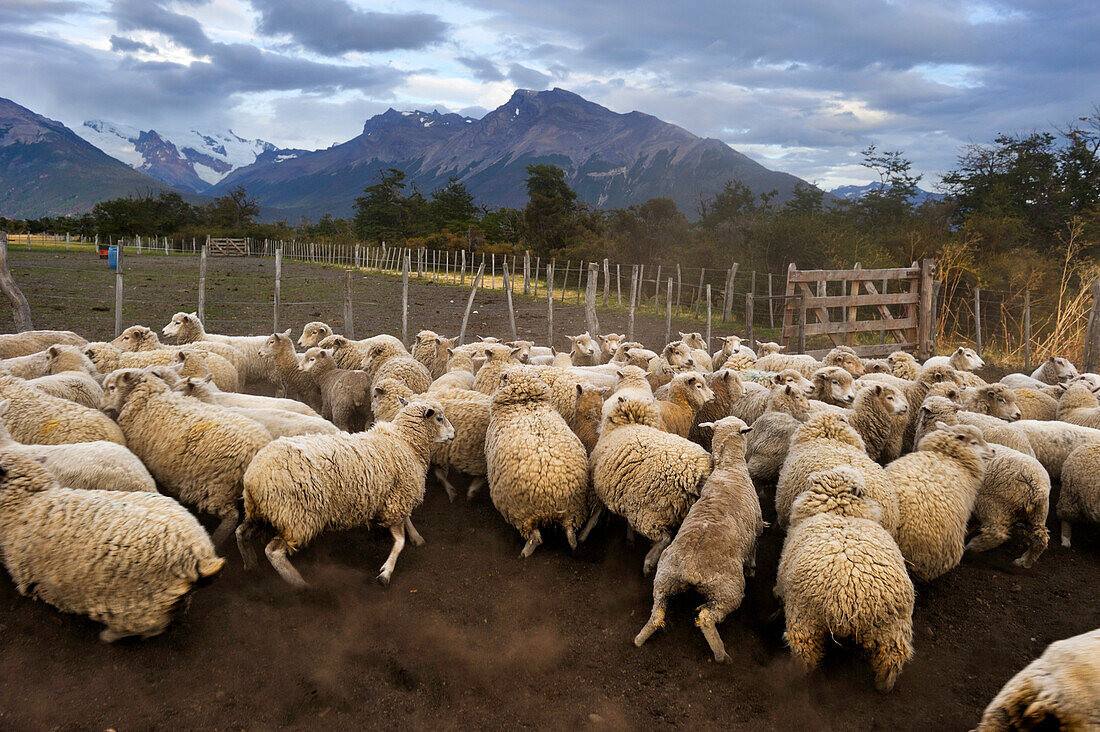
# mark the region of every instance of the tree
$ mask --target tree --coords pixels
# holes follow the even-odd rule
[[[876,145],[872,144],[862,151],[863,159],[861,165],[874,171],[879,177],[878,187],[870,190],[860,199],[858,207],[873,220],[885,220],[889,222],[895,222],[912,210],[913,201],[918,191],[918,185],[923,176],[910,174],[912,162],[904,157],[901,151],[887,151],[879,152]]]
[[[430,218],[436,231],[450,231],[455,233],[463,231],[476,222],[478,210],[473,196],[456,177],[452,177],[445,186],[432,192],[428,206]]]
[[[225,227],[231,227],[238,230],[252,223],[254,218],[259,212],[259,206],[255,199],[248,196],[243,186],[237,186],[225,195],[215,199],[211,207],[211,217],[215,225]]]
[[[407,236],[408,214],[408,202],[402,194],[405,187],[406,172],[391,168],[379,173],[379,179],[377,183],[364,189],[365,196],[356,198],[354,207],[356,212],[353,225],[356,235],[366,240],[380,242],[402,239]]]
[[[568,247],[575,229],[574,220],[578,208],[576,193],[566,184],[563,170],[554,166],[540,164],[527,166],[526,186],[529,197],[529,201],[524,210],[524,229],[532,249],[543,255]]]

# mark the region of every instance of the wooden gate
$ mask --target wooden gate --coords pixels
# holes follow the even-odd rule
[[[208,254],[211,256],[248,256],[248,240],[242,238],[238,239],[228,238],[214,238],[208,237],[207,242]]]
[[[805,353],[820,358],[836,345],[852,346],[861,357],[882,356],[897,350],[915,351],[921,360],[930,356],[932,349],[933,276],[934,260],[927,259],[910,267],[885,269],[862,269],[858,263],[852,270],[798,270],[793,263],[789,265],[781,340],[789,352]],[[812,347],[807,351],[807,341],[812,341]]]

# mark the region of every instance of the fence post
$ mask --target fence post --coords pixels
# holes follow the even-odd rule
[[[547,311],[548,345],[553,347],[553,289],[554,269],[552,263],[548,263],[546,270],[546,277]]]
[[[509,319],[510,330],[513,342],[518,339],[514,312],[509,268],[506,260],[502,266],[503,282]]]
[[[768,276],[768,299],[769,321],[769,328],[774,330],[774,310],[773,287],[773,275],[769,271]]]
[[[541,256],[537,256],[534,268],[534,279],[532,285],[532,296],[537,298],[538,296],[539,272],[541,268]]]
[[[617,262],[616,267],[616,281],[617,303],[618,307],[621,307],[622,304],[621,299],[621,266]]]
[[[353,312],[352,287],[352,270],[345,270],[345,277],[344,300],[344,336],[351,340],[354,340]]]
[[[597,287],[599,275],[599,265],[591,261],[588,265],[588,278],[585,293],[585,312],[586,324],[589,335],[593,338],[598,338],[600,331],[599,324],[596,312]]]
[[[115,297],[115,337],[120,336],[122,331],[123,284],[123,248],[120,244],[117,251],[116,268]]]
[[[657,272],[655,278],[655,292],[654,297],[655,301],[654,306],[654,313],[659,315],[659,296],[661,280],[661,273],[662,265],[658,265]]]
[[[1025,294],[1024,329],[1025,372],[1031,372],[1031,311],[1030,292],[1028,289]]]
[[[705,267],[700,267],[700,275],[699,282],[695,296],[693,312],[693,318],[698,316],[699,308],[704,292],[704,281],[706,269]]]
[[[567,264],[563,280],[563,284],[561,294],[561,301],[564,305],[566,289],[570,270],[571,260],[567,260]]]
[[[609,296],[610,276],[609,275],[609,259],[604,257],[603,264],[603,305],[605,308],[608,306]]]
[[[485,263],[483,260],[479,265],[467,303],[464,314],[458,339],[459,345],[463,345],[469,318],[477,291],[482,279],[485,267]]]
[[[804,354],[806,350],[806,337],[807,305],[806,303],[807,297],[804,291],[800,296],[799,303],[798,342],[798,354]]]
[[[405,252],[402,263],[402,344],[408,344],[408,291],[410,260],[410,255]]]
[[[638,282],[640,274],[639,265],[633,265],[630,291],[627,336],[627,341],[633,341],[635,308],[638,286]]]
[[[207,245],[205,244],[201,248],[200,261],[198,303],[198,314],[199,320],[205,324],[205,302],[206,298],[205,294],[207,263]],[[118,252],[121,257],[122,249],[120,246]]]
[[[711,290],[711,286],[709,283],[705,285],[706,307],[706,334],[707,350],[709,351],[713,348],[712,341],[712,312],[711,301],[712,295]]]
[[[28,302],[11,275],[7,259],[8,249],[8,235],[0,230],[0,289],[11,303],[16,333],[34,329]]]
[[[671,277],[667,279],[666,294],[666,335],[665,342],[666,344],[670,342],[671,329],[672,304],[672,298],[670,297],[672,285],[672,279]]]
[[[981,311],[980,288],[975,285],[974,292],[974,316],[976,339],[976,349],[979,357],[981,357],[983,351],[982,330]]]
[[[1093,304],[1091,309],[1086,333],[1085,354],[1082,372],[1096,373],[1100,364],[1100,281],[1094,281],[1090,288],[1093,299]]]
[[[745,330],[746,338],[749,343],[754,343],[754,294],[750,292],[746,294],[745,307]]]
[[[723,310],[722,321],[727,322],[731,319],[733,302],[733,291],[736,275],[740,264],[735,262],[729,270],[724,299],[723,304]]]
[[[279,333],[279,321],[281,298],[282,247],[275,250],[275,277],[274,290],[273,313],[273,333]]]
[[[918,356],[922,361],[927,359],[933,355],[932,341],[933,279],[934,261],[930,259],[925,259],[921,261],[920,302],[918,322],[919,330]]]
[[[681,267],[680,263],[676,263],[676,311],[678,316],[682,314],[681,307],[682,282],[681,275]]]
[[[463,287],[465,285],[466,273],[466,251],[464,248],[461,252],[461,278],[460,283]]]
[[[524,257],[523,271],[524,281],[524,287],[523,292],[525,296],[531,296],[530,283],[530,250],[525,250]],[[536,277],[537,275],[537,269],[536,271]]]

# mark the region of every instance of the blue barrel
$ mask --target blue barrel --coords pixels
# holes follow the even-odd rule
[[[117,269],[118,251],[118,246],[111,246],[108,250],[108,263],[110,269]]]

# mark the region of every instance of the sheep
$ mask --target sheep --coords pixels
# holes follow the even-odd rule
[[[0,450],[15,452],[38,459],[62,486],[76,489],[157,492],[155,482],[141,461],[128,449],[114,442],[102,441],[57,445],[24,445],[14,440],[0,421]],[[11,402],[0,399],[0,418]]]
[[[53,445],[83,442],[108,441],[125,446],[126,442],[121,429],[108,417],[99,411],[82,406],[74,402],[49,395],[31,386],[25,381],[16,377],[0,374],[0,399],[10,399],[10,404],[2,419],[14,440],[26,444],[42,444]]]
[[[776,353],[759,357],[756,362],[756,368],[763,371],[779,372],[790,369],[796,370],[804,377],[809,379],[817,369],[823,365],[812,356]]]
[[[823,367],[834,367],[843,369],[852,376],[857,377],[863,375],[866,371],[863,361],[852,349],[846,346],[838,346],[830,351],[822,361]]]
[[[908,419],[909,406],[902,392],[889,384],[875,384],[863,388],[857,393],[849,420],[852,426],[862,439],[868,456],[871,460],[884,464],[896,459],[900,454],[904,429]]]
[[[261,359],[257,352],[266,340],[266,336],[230,336],[207,333],[195,312],[189,313],[177,312],[162,330],[163,335],[176,338],[177,345],[186,345],[193,342],[209,341],[227,344],[237,349],[245,357],[237,374],[242,384],[259,383],[268,385],[281,391],[281,383],[274,363]]]
[[[171,365],[178,362],[185,364],[181,376],[204,376],[215,371],[210,367],[216,360],[218,364],[215,382],[220,390],[229,392],[237,391],[239,385],[238,374],[229,362],[215,354],[203,354],[190,349],[168,349],[134,352],[122,351],[112,344],[104,342],[90,342],[84,348],[84,352],[95,365],[99,372],[105,374],[124,368],[135,368],[139,369],[155,365]]]
[[[774,354],[777,354],[786,349],[785,347],[775,342],[764,342],[756,341],[756,352],[759,358]]]
[[[582,442],[569,428],[567,423],[551,406],[550,388],[528,367],[516,367],[501,373],[499,388],[493,393],[485,442],[487,474],[492,502],[507,522],[517,529],[526,542],[520,557],[528,558],[542,542],[541,527],[558,526],[564,529],[570,548],[577,549],[576,534],[589,514],[591,499],[588,476],[588,454]]]
[[[1065,392],[1059,401],[1056,415],[1057,419],[1070,424],[1074,424],[1095,429],[1100,429],[1100,405],[1095,394],[1086,382],[1077,382],[1070,386]]]
[[[743,384],[743,391],[740,397],[731,401],[728,416],[736,416],[750,426],[766,411],[768,399],[772,388],[786,386],[791,386],[802,391],[808,395],[813,390],[813,384],[802,376],[799,372],[793,369],[789,369],[773,375],[769,380],[769,388],[762,389],[750,384]]]
[[[187,395],[209,404],[213,404],[233,413],[255,421],[266,429],[274,439],[286,436],[295,436],[318,433],[325,434],[337,433],[341,430],[331,422],[316,415],[307,415],[275,407],[246,407],[218,405],[213,393],[201,387],[189,391]],[[200,381],[209,384],[209,376]]]
[[[956,371],[949,366],[933,366],[923,369],[917,381],[907,381],[900,387],[905,397],[907,404],[922,404],[931,386],[937,383],[948,382],[960,385],[960,380]],[[911,450],[915,444],[913,439],[918,415],[910,410],[902,442],[902,451]]]
[[[448,351],[456,345],[458,339],[447,339],[430,330],[421,330],[414,341],[411,353],[412,357],[424,365],[429,372],[432,380],[437,379],[446,373],[449,356]]]
[[[49,374],[48,366],[49,360],[47,351],[43,350],[35,353],[11,358],[0,361],[0,370],[10,375],[25,379],[37,378]]]
[[[530,365],[552,365],[555,359],[555,355],[552,348],[541,347],[535,346],[534,341],[520,340],[507,342],[506,345],[515,350],[515,357],[521,364]]]
[[[964,388],[954,382],[946,381],[932,384],[929,388],[925,396],[926,399],[932,396],[938,396],[946,398],[956,404],[961,405]]]
[[[654,542],[643,563],[643,573],[651,574],[661,554],[671,541],[671,533],[683,520],[712,469],[711,456],[701,447],[681,437],[658,430],[659,414],[656,403],[629,399],[620,395],[611,398],[614,406],[601,426],[601,434],[591,457],[592,487],[597,497],[611,512],[624,517],[632,529]],[[596,510],[582,533],[582,540],[594,526],[600,512]]]
[[[937,422],[942,422],[949,425],[962,424],[969,424],[978,428],[987,442],[1008,447],[1031,457],[1035,457],[1035,453],[1026,434],[1013,428],[1020,423],[1011,424],[987,415],[981,415],[961,410],[959,405],[944,397],[928,396],[918,410],[918,419],[914,434],[914,440],[918,445],[923,436],[934,430]]]
[[[217,547],[235,528],[239,518],[237,502],[241,495],[243,475],[254,455],[272,439],[270,433],[255,421],[232,413],[216,405],[202,402],[173,391],[156,376],[136,369],[121,369],[108,376],[104,384],[103,411],[114,418],[126,436],[128,446],[142,461],[159,484],[176,494],[182,502],[219,518],[221,522],[212,537]]]
[[[320,388],[314,376],[304,370],[290,338],[290,329],[280,333],[273,333],[257,351],[260,358],[274,361],[284,390],[287,395],[305,403],[315,412],[321,412],[323,405]]]
[[[985,472],[984,460],[991,458],[993,454],[978,428],[968,425],[949,426],[939,421],[934,431],[924,436],[918,444],[917,450],[890,463],[885,469],[887,479],[898,496],[900,519],[896,534],[898,545],[914,575],[924,581],[931,581],[958,565],[963,555],[967,521],[974,509]]]
[[[601,390],[591,385],[585,384],[577,384],[577,395],[572,415],[566,418],[568,425],[581,440],[588,454],[591,455],[599,436],[599,430],[602,419],[602,411],[604,404],[604,398]]]
[[[711,444],[711,430],[703,429],[698,426],[704,422],[716,422],[727,416],[731,416],[731,406],[732,402],[739,399],[745,393],[745,386],[735,372],[727,369],[721,369],[705,375],[706,383],[714,395],[711,401],[704,404],[696,414],[695,421],[688,435],[689,439],[700,444],[709,451]]]
[[[854,401],[856,394],[852,373],[844,368],[836,366],[824,366],[813,373],[811,377],[812,383],[812,390],[809,396],[824,403],[841,407],[850,407]]]
[[[1100,430],[1080,425],[1071,424],[1058,421],[1051,422],[1020,420],[1005,427],[1026,437],[1035,456],[1048,472],[1052,481],[1060,480],[1064,463],[1072,452],[1081,446],[1100,442]]]
[[[87,341],[75,333],[68,331],[40,330],[8,334],[0,334],[0,359],[11,359],[38,353],[54,345],[68,345],[80,347],[84,346]]]
[[[87,374],[80,372],[65,372],[58,374],[52,374],[28,380],[27,384],[55,397],[69,400],[92,409],[96,409],[102,396],[102,390],[99,384]]]
[[[136,325],[126,329],[114,340],[109,343],[124,352],[140,352],[158,350],[179,350],[179,346],[169,346],[161,343],[156,333],[147,327]],[[223,358],[233,366],[238,378],[240,369],[244,366],[245,354],[233,346],[225,343],[203,340],[187,344],[188,349],[200,351],[204,354],[213,353]],[[219,363],[218,368],[222,368]]]
[[[651,368],[647,378],[656,394],[658,389],[667,385],[671,382],[672,378],[678,374],[696,371],[695,365],[693,359],[681,364],[673,364],[660,357],[655,363],[651,364]]]
[[[306,324],[303,328],[302,333],[297,341],[297,345],[302,348],[307,349],[321,345],[321,341],[328,337],[333,335],[333,329],[324,322],[314,321]]]
[[[601,334],[599,337],[601,348],[601,359],[602,363],[610,363],[617,353],[625,337],[615,333],[609,333],[607,334]]]
[[[960,405],[964,410],[980,414],[989,415],[1008,422],[1016,421],[1021,418],[1021,411],[1015,403],[1015,395],[1007,386],[998,383],[975,388],[964,388],[961,395]]]
[[[882,374],[891,374],[892,370],[889,362],[885,359],[866,359],[864,362],[864,373],[867,374],[877,373]]]
[[[803,393],[789,385],[772,389],[767,404],[767,411],[753,423],[746,445],[746,459],[749,471],[754,480],[770,482],[775,481],[789,451],[790,439],[794,432],[811,414],[810,402]]]
[[[972,349],[960,346],[949,356],[934,356],[924,361],[924,367],[948,365],[959,371],[975,371],[985,366],[983,359]]]
[[[473,386],[474,390],[490,395],[494,392],[498,385],[501,374],[519,364],[515,358],[512,349],[504,345],[492,344],[482,345],[481,352],[485,360],[477,372]]]
[[[1057,419],[1058,399],[1036,389],[1024,387],[1012,389],[1016,404],[1020,411],[1020,419],[1051,421]]]
[[[636,342],[622,342],[611,362],[637,366],[646,369],[653,360],[658,358],[658,354],[650,350],[645,348],[643,344]]]
[[[781,525],[787,525],[794,500],[809,486],[809,477],[812,473],[831,469],[840,465],[847,465],[859,471],[864,476],[866,496],[880,505],[883,526],[891,535],[895,532],[899,518],[898,499],[883,468],[869,458],[862,440],[845,415],[829,413],[816,413],[795,431],[791,439],[788,455],[779,472],[775,496],[777,520]]]
[[[1056,509],[1057,516],[1061,523],[1061,545],[1066,548],[1071,547],[1072,533],[1072,523],[1086,521],[1092,523],[1100,523],[1100,455],[1100,442],[1092,442],[1075,448],[1065,459],[1061,472],[1061,488]]]
[[[1046,525],[1051,485],[1049,475],[1035,458],[1003,446],[991,446],[993,457],[988,460],[974,512],[981,529],[965,546],[965,552],[980,552],[995,548],[1007,540],[1015,523],[1024,522],[1030,545],[1025,553],[1013,562],[1018,566],[1030,569],[1047,547],[1049,535]]]
[[[421,397],[404,405],[391,422],[377,422],[364,433],[301,436],[276,440],[257,453],[244,476],[245,521],[236,529],[237,542],[246,570],[257,566],[252,540],[266,523],[276,531],[264,550],[271,564],[287,583],[297,589],[308,586],[288,558],[326,529],[349,529],[374,523],[389,529],[394,543],[377,579],[383,586],[388,585],[407,535],[415,546],[425,543],[411,522],[411,512],[423,501],[426,475],[433,445],[450,443],[456,432],[445,417],[440,403],[433,399]]]
[[[295,400],[291,399],[236,393],[223,392],[219,390],[214,382],[203,378],[190,377],[171,384],[175,390],[187,396],[195,396],[206,402],[220,406],[263,409],[268,408],[280,409],[308,416],[315,417],[320,416],[308,406]],[[154,367],[148,370],[162,376]],[[209,395],[213,395],[213,400],[205,399]]]
[[[1005,732],[1009,730],[1036,729],[1089,730],[1100,728],[1100,629],[1049,644],[1042,655],[1009,680],[985,710],[975,732]]]
[[[375,379],[393,378],[403,382],[415,393],[422,393],[427,391],[433,379],[427,368],[401,348],[394,344],[382,341],[373,345],[368,352],[362,367],[372,383]]]
[[[674,367],[687,366],[696,367],[691,348],[681,340],[677,340],[667,344],[659,355],[659,360],[662,360],[669,365]],[[656,370],[657,362],[651,362],[650,367],[651,374]]]
[[[475,368],[473,360],[467,353],[458,352],[453,349],[449,349],[450,358],[445,373],[433,381],[428,390],[430,392],[456,388],[467,390],[473,390],[475,379]]]
[[[668,401],[656,401],[660,413],[662,430],[687,438],[699,409],[714,397],[713,391],[707,386],[705,378],[700,373],[690,372],[676,375],[670,383],[669,396]]]
[[[150,492],[90,491],[62,487],[31,457],[4,450],[0,454],[0,555],[20,594],[33,596],[65,612],[81,614],[105,625],[99,636],[105,643],[136,634],[146,639],[163,632],[192,589],[200,582],[216,576],[226,561],[217,556],[209,536],[196,519],[171,498]]]
[[[1031,374],[1031,378],[1046,384],[1052,385],[1067,382],[1079,375],[1075,366],[1066,358],[1051,356]]]
[[[573,366],[593,366],[603,364],[601,346],[588,332],[577,336],[567,336],[571,344],[570,357]]]
[[[912,616],[916,594],[901,551],[881,524],[881,509],[867,493],[862,473],[849,467],[840,466],[809,475],[807,488],[793,504],[790,528],[782,548],[774,594],[783,600],[786,619],[785,641],[807,671],[815,669],[822,661],[828,637],[848,638],[860,644],[870,655],[878,691],[891,692],[904,665],[912,656]]]
[[[749,356],[754,362],[758,355],[750,348],[744,345],[744,339],[737,336],[727,336],[718,338],[723,344],[721,349],[712,354],[712,365],[720,369],[729,358],[735,355],[740,355]]]
[[[726,616],[740,606],[744,596],[745,574],[754,575],[756,545],[764,527],[759,501],[745,464],[745,434],[753,429],[734,417],[727,417],[716,423],[705,423],[704,428],[713,428],[714,468],[671,543],[660,556],[654,581],[652,610],[648,621],[634,639],[635,646],[641,647],[657,628],[663,627],[668,598],[688,588],[695,588],[707,601],[698,610],[696,623],[707,641],[716,662],[730,662],[717,628]]]
[[[471,499],[485,482],[487,471],[485,452],[485,441],[490,415],[490,399],[486,395],[469,390],[451,389],[430,392],[431,398],[438,400],[456,433],[451,443],[433,445],[431,462],[435,465],[434,473],[453,502],[458,492],[448,478],[448,469],[453,468],[474,478],[467,488],[467,499]],[[409,401],[416,397],[411,390],[398,380],[387,378],[372,384],[372,409],[377,419],[391,422],[402,407],[402,400]]]
[[[322,399],[322,417],[331,421],[342,430],[349,432],[358,432],[366,429],[371,420],[370,401],[371,377],[365,371],[339,368],[329,352],[319,347],[312,347],[304,355],[302,370],[313,377],[320,388]]]
[[[719,367],[736,371],[743,372],[755,369],[756,365],[756,357],[750,353],[734,353],[725,360]]]
[[[710,354],[707,350],[707,344],[701,333],[697,332],[686,333],[684,332],[679,332],[681,341],[691,350],[692,358],[697,366],[702,369],[703,373],[708,373],[713,370],[713,362]]]
[[[910,381],[917,381],[923,368],[910,353],[903,351],[896,351],[888,355],[886,360],[890,368],[889,373],[900,378]]]
[[[69,372],[81,372],[87,374],[99,383],[102,381],[102,377],[95,365],[79,347],[65,345],[52,346],[46,350],[47,368],[47,374],[54,375]]]

